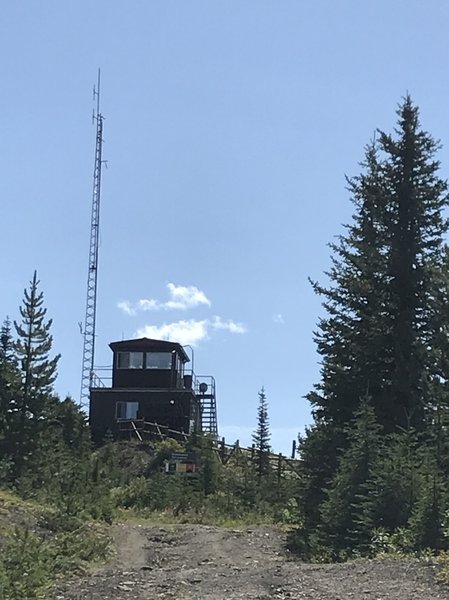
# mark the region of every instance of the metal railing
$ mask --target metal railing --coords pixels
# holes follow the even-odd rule
[[[107,367],[97,366],[91,371],[90,384],[90,388],[107,388],[112,386],[112,367]]]
[[[122,419],[117,421],[120,434],[128,434],[127,437],[132,438],[136,437],[141,441],[146,438],[155,438],[162,439],[166,438],[179,439],[183,441],[187,441],[189,437],[187,433],[171,429],[167,426],[159,424],[155,422],[149,422],[142,419]]]

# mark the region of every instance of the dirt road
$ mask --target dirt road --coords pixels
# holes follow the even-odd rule
[[[66,585],[54,594],[53,600],[143,600],[163,598],[181,600],[260,600],[283,599],[314,600],[391,600],[430,600],[449,599],[449,587],[438,585],[434,579],[436,567],[415,561],[389,560],[357,561],[343,564],[327,565],[305,564],[292,559],[285,548],[285,535],[278,530],[268,527],[258,527],[241,530],[230,530],[198,525],[154,526],[118,525],[115,530],[115,540],[117,547],[117,558],[112,564],[89,576]]]

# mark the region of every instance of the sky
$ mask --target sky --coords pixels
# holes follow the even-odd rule
[[[107,163],[102,180],[97,314],[96,365],[111,366],[110,342],[141,336],[169,339],[194,346],[195,372],[216,378],[219,432],[230,443],[250,444],[256,423],[258,392],[263,385],[268,398],[273,450],[289,454],[292,441],[311,421],[310,406],[304,397],[320,379],[320,368],[312,333],[323,310],[307,279],[323,281],[331,260],[328,243],[341,233],[353,214],[344,177],[359,174],[364,148],[377,130],[393,130],[398,102],[408,92],[420,108],[422,126],[441,141],[441,176],[449,176],[449,4],[444,0],[340,0],[182,0],[64,0],[4,0],[0,6],[0,170],[1,223],[0,318],[18,319],[18,308],[36,268],[49,317],[53,319],[54,352],[61,352],[56,392],[80,399],[82,340],[78,323],[84,321],[95,139],[92,88],[101,67],[101,111],[105,118],[103,156]]]

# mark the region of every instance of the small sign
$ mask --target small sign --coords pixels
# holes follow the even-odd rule
[[[180,460],[178,461],[188,460],[189,455],[187,454],[189,453],[173,452],[171,455],[171,460],[176,461]]]
[[[196,454],[192,452],[184,452],[186,453],[178,452],[173,452],[171,455],[170,460],[173,461],[195,462],[196,462]]]
[[[169,460],[165,462],[165,472],[171,474],[175,473],[190,476],[196,476],[199,474],[200,468],[197,462],[197,457],[195,453],[191,452],[186,453],[178,452],[173,452]]]

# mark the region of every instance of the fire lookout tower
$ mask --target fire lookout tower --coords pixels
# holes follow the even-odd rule
[[[211,376],[195,376],[188,352],[178,343],[144,338],[114,342],[109,345],[113,353],[112,379],[110,388],[104,383],[105,377],[104,370],[101,370],[101,379],[96,373],[92,378],[90,393],[90,424],[94,440],[101,441],[109,430],[116,439],[125,431],[134,431],[140,440],[146,432],[163,431],[168,435],[180,434],[186,436],[196,432],[210,433],[214,437],[218,437],[215,386],[215,379]],[[107,376],[111,381],[111,370],[107,369]]]

